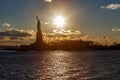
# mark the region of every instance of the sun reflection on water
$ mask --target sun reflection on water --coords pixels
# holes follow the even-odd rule
[[[53,71],[52,69],[50,73],[55,74],[53,75],[57,75],[52,78],[54,80],[62,80],[67,78],[69,76],[64,76],[65,74],[66,72],[67,74],[68,68],[70,64],[66,62],[65,58],[66,60],[66,56],[67,58],[70,57],[70,54],[67,54],[60,51],[56,51],[58,52],[52,52],[51,55],[50,59],[52,62],[51,61],[52,67]]]
[[[15,79],[24,80],[120,80],[119,73],[118,74],[119,69],[120,57],[119,59],[120,54],[117,53],[120,53],[118,50],[116,54],[116,51],[106,53],[106,51],[96,51],[92,52],[92,51],[75,52],[59,51],[42,51],[37,53],[35,52],[29,52],[26,54],[25,55],[23,51],[22,54],[12,53],[12,52],[7,54],[7,52],[1,54],[0,59],[1,57],[0,64],[0,69],[1,75],[0,80],[10,80],[8,79],[17,80]]]
[[[38,56],[39,60],[38,59],[36,60],[35,61],[38,67],[37,71],[38,79],[43,80],[43,79],[46,80],[69,80],[73,79],[71,80],[76,80],[77,78],[84,79],[88,77],[89,69],[90,59],[90,55],[89,57],[84,54],[85,55],[80,54],[76,54],[72,52],[62,51],[49,51],[51,52],[44,54],[46,53],[42,54],[41,54]],[[38,60],[38,64],[37,62]]]

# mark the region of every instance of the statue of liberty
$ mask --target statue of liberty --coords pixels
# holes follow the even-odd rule
[[[37,31],[36,36],[36,40],[35,44],[38,46],[42,45],[43,43],[43,41],[41,29],[41,23],[38,17],[39,16],[36,16],[37,22]]]

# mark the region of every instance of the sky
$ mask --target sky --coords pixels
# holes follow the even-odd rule
[[[55,37],[59,36],[58,33],[62,34],[60,30],[59,32],[55,25],[53,25],[53,19],[57,16],[61,15],[65,17],[66,21],[66,23],[63,28],[62,31],[63,34],[67,32],[69,34],[76,35],[83,38],[98,38],[96,39],[103,37],[111,38],[112,40],[120,42],[120,0],[0,0],[0,43],[3,45],[18,45],[22,43],[26,43],[26,44],[31,42],[34,41],[36,30],[36,21],[35,17],[38,16],[42,24],[42,32],[46,33],[47,35],[51,37],[51,33],[52,35],[54,34]],[[57,33],[57,35],[56,35],[53,33]],[[23,41],[25,42],[20,42]]]

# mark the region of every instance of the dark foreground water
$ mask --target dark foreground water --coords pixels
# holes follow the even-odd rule
[[[53,51],[35,52],[16,52],[4,51],[0,51],[0,80],[120,80],[120,51],[89,51],[77,52],[59,51]]]

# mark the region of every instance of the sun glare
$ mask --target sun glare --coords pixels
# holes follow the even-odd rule
[[[58,27],[63,27],[65,23],[65,18],[62,16],[56,16],[54,20],[54,24]]]

